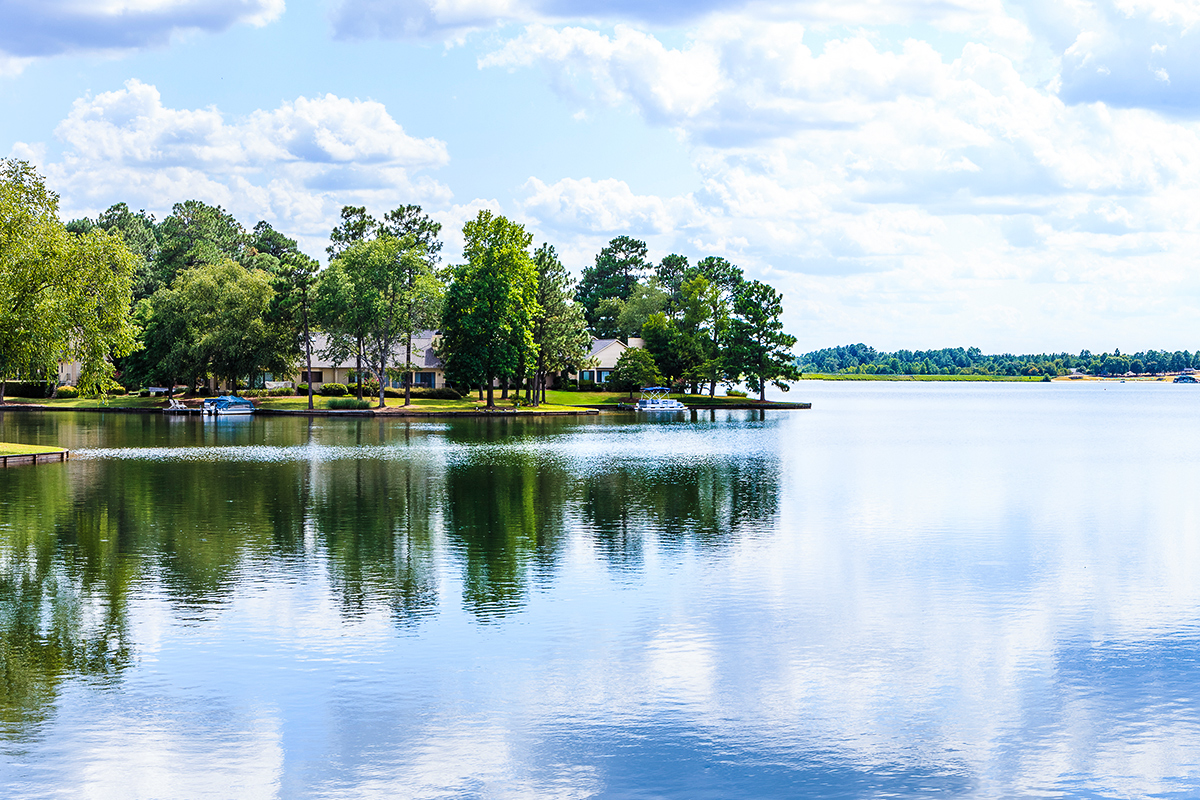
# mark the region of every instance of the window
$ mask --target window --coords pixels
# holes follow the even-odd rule
[[[434,388],[435,384],[435,373],[429,372],[415,373],[414,385],[429,388]]]
[[[306,371],[301,371],[301,383],[323,383],[323,371],[314,371],[311,373],[312,379],[309,378],[310,373]]]
[[[581,372],[580,379],[584,381],[594,381],[594,372],[590,370],[586,370]]]

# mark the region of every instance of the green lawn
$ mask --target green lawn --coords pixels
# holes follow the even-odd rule
[[[629,392],[575,391],[567,391],[547,390],[547,402],[568,406],[572,405],[581,406],[615,405],[619,403],[628,403],[637,401],[639,393],[635,392],[631,401]],[[719,394],[711,399],[707,394],[701,395],[671,394],[670,397],[677,399],[687,405],[697,404],[702,405],[717,405],[742,404],[748,402],[757,402],[757,397],[732,397]]]
[[[0,442],[0,456],[27,455],[59,452],[64,448],[36,445],[30,445]]]
[[[409,411],[422,412],[476,411],[486,408],[486,402],[481,402],[474,396],[453,400],[425,398],[413,398]],[[261,398],[260,407],[266,409],[291,410],[308,410],[307,395],[294,397],[283,397]],[[330,397],[314,396],[314,410],[328,409]],[[576,410],[569,406],[548,404],[540,406],[536,410],[546,411]],[[386,408],[391,409],[403,409],[403,398],[390,398],[386,399]],[[498,408],[509,409],[513,407],[512,399],[501,401],[498,391],[495,396],[495,403]],[[523,403],[520,411],[530,411],[535,410]],[[371,409],[375,408],[378,399],[372,399]]]
[[[65,408],[154,408],[166,406],[166,401],[161,398],[144,398],[136,396],[122,396],[110,395],[103,401],[97,398],[56,399],[6,398],[6,404],[13,405],[41,405]]]

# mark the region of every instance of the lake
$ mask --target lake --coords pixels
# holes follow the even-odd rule
[[[146,415],[2,412],[0,441],[59,444],[75,451],[70,463],[0,470],[0,787],[4,798],[560,798],[1195,797],[1200,792],[1200,529],[1193,506],[1200,480],[1200,388],[1158,383],[1014,384],[801,382],[786,398],[813,401],[812,411],[702,411],[648,421],[621,414],[588,418],[404,420],[265,418],[207,420]]]

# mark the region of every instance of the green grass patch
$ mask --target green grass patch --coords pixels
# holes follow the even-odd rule
[[[112,395],[103,400],[96,398],[50,399],[6,398],[6,405],[40,405],[57,408],[160,408],[166,406],[166,400],[162,398],[144,398],[133,396],[118,396]]]
[[[547,390],[547,402],[569,406],[602,406],[636,402],[641,393],[634,391],[632,401],[629,392],[587,392]],[[758,402],[757,397],[733,397],[720,394],[710,398],[707,394],[698,395],[682,394],[670,394],[671,398],[679,400],[686,405],[742,405],[748,402]]]
[[[19,444],[0,442],[0,456],[27,455],[51,453],[59,452],[64,448],[48,446]]]

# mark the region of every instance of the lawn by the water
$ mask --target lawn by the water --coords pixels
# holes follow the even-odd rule
[[[166,405],[166,401],[161,398],[155,398],[124,395],[120,396],[111,395],[103,399],[94,397],[69,399],[57,398],[6,398],[6,405],[41,405],[58,408],[159,408]]]
[[[63,448],[49,446],[20,444],[12,443],[0,442],[0,456],[29,455],[60,452]]]
[[[474,394],[457,400],[426,398],[413,398],[407,410],[411,412],[424,412],[429,413],[448,412],[478,411],[486,408],[486,401],[479,401]],[[256,403],[263,409],[300,411],[308,409],[308,396],[295,396],[293,397],[275,397],[256,399]],[[535,408],[525,404],[523,398],[517,412],[546,411],[570,411],[575,409],[568,405],[555,403],[542,405]],[[331,397],[313,396],[313,410],[329,410]],[[507,410],[514,409],[513,398],[501,399],[497,390],[494,397],[495,407]],[[389,411],[402,409],[404,405],[403,398],[395,398],[387,397],[385,406]],[[376,409],[378,398],[363,398],[370,403],[370,409]],[[344,400],[350,398],[338,398]]]
[[[636,402],[639,396],[636,392],[631,396],[629,392],[579,391],[562,390],[547,390],[547,402],[569,406],[602,406]],[[742,397],[719,395],[710,398],[707,394],[695,395],[674,393],[669,396],[687,405],[742,405],[748,403],[758,403],[757,397]]]

